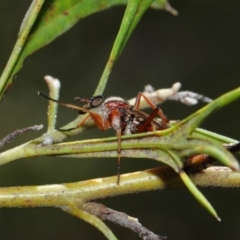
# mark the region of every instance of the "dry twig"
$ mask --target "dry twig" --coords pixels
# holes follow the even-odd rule
[[[166,237],[157,235],[146,228],[140,224],[137,218],[133,218],[122,212],[119,212],[112,209],[108,208],[103,205],[98,203],[88,202],[83,205],[83,209],[88,212],[98,217],[102,220],[107,220],[115,223],[122,226],[130,229],[135,232],[139,234],[140,237],[144,240],[161,240],[166,239]]]
[[[1,148],[6,144],[11,142],[18,136],[30,131],[38,131],[43,128],[43,125],[35,125],[33,126],[17,130],[9,134],[1,140],[0,141],[0,148]]]

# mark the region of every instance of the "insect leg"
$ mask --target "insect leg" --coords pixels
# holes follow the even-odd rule
[[[143,94],[144,93],[139,92],[136,98],[135,106],[134,104],[133,110],[139,110],[140,103],[141,99],[142,96],[144,99],[153,110],[158,109],[157,115],[159,115],[162,121],[162,122],[164,129],[168,128],[167,124],[169,121],[165,115],[164,115],[163,111],[154,104],[148,97]]]
[[[60,131],[68,131],[76,129],[83,125],[83,124],[87,119],[90,116],[94,122],[100,130],[105,130],[104,126],[101,120],[101,118],[98,114],[90,112],[89,110],[75,105],[64,103],[60,101],[53,99],[45,95],[40,92],[38,92],[38,96],[39,95],[47,99],[55,102],[59,104],[68,108],[74,109],[80,111],[82,113],[88,113],[88,114],[76,127],[68,129],[57,129]]]
[[[121,128],[118,128],[117,131],[118,145],[118,149],[117,151],[118,155],[117,170],[117,185],[121,184],[120,183],[120,165],[121,149]]]
[[[155,108],[152,112],[140,127],[138,127],[138,133],[144,132],[145,130],[151,123],[158,113],[159,109],[157,108]],[[164,126],[163,127],[165,130]]]
[[[58,129],[56,130],[63,131],[68,131],[76,129],[82,126],[89,117],[91,117],[94,122],[99,129],[102,130],[107,130],[104,127],[104,126],[98,114],[93,114],[95,113],[88,112],[87,116],[75,127],[67,129]]]
[[[82,126],[86,120],[91,116],[89,114],[83,119],[82,120],[76,127],[74,127],[66,129],[55,128],[59,131],[63,131],[62,132],[74,130]]]

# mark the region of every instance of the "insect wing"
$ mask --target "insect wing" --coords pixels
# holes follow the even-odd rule
[[[139,133],[141,132],[145,132],[157,130],[163,130],[164,128],[160,119],[155,118],[157,114],[158,109],[156,107],[156,110],[153,110],[153,111],[150,115],[144,112],[136,110],[128,110],[126,111],[129,115],[133,116],[133,122],[135,122],[138,124],[136,125],[137,131],[135,131]]]

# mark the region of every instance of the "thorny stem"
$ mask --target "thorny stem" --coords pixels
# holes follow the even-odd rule
[[[177,173],[175,173],[170,167],[162,167],[138,172],[130,174],[125,174],[121,175],[121,182],[120,186],[116,186],[116,176],[96,179],[72,183],[37,186],[9,187],[11,188],[0,188],[0,203],[1,207],[44,207],[52,206],[59,207],[70,206],[74,202],[81,204],[95,199],[95,200],[113,196],[156,190],[176,189],[184,186]],[[226,167],[211,167],[200,173],[190,174],[189,176],[195,185],[202,187],[231,187],[233,188],[240,187],[240,173],[232,171],[232,170]]]
[[[0,190],[4,193],[0,195],[0,205],[4,207],[17,207],[40,206],[71,207],[72,201],[81,205],[86,202],[91,200],[126,194],[159,189],[162,185],[166,189],[167,187],[164,180],[172,187],[178,187],[183,185],[179,181],[179,176],[175,174],[175,178],[166,179],[167,174],[162,176],[158,174],[150,176],[144,172],[140,172],[121,176],[121,183],[120,187],[116,185],[116,178],[107,178],[69,184],[29,187],[22,187],[8,189],[6,188]],[[193,131],[198,125],[197,119],[203,120],[206,115],[210,113],[210,107],[213,106],[212,111],[226,104],[226,102],[230,102],[237,98],[240,90],[238,89],[224,95],[224,103],[221,97],[204,109],[208,113],[203,116],[198,117],[202,110],[182,121],[185,125],[179,123],[168,129],[160,132],[153,132],[145,134],[132,135],[124,137],[122,147],[124,149],[130,149],[128,153],[133,154],[135,148],[142,149],[144,157],[148,156],[149,151],[144,152],[144,148],[164,150],[178,147],[174,149],[185,149],[186,146],[194,147],[190,143],[198,143],[196,139],[188,141],[186,131],[191,132],[185,127],[190,123]],[[116,138],[108,138],[105,142],[101,139],[97,140],[82,141],[82,144],[76,143],[72,143],[58,144],[42,147],[40,139],[31,142],[1,154],[1,158],[2,164],[8,161],[23,157],[35,156],[47,154],[55,155],[66,154],[74,154],[78,157],[83,153],[92,155],[94,151],[98,154],[102,151],[106,153],[116,154],[115,150],[117,149]],[[178,132],[180,134],[181,144],[179,145],[179,138],[176,139]],[[216,151],[216,146],[212,146],[212,151]],[[208,141],[198,140],[202,143],[206,143]],[[148,175],[146,179],[142,173]],[[90,144],[95,144],[94,149]],[[128,151],[123,150],[123,155]],[[171,166],[177,171],[176,166]],[[158,141],[153,141],[155,137]],[[8,153],[10,158],[6,158]],[[233,157],[231,161],[235,163]],[[71,211],[75,212],[74,207]],[[160,138],[155,136],[159,134]],[[158,147],[161,142],[161,148]],[[138,139],[137,143],[134,138]],[[196,119],[194,123],[192,119]],[[152,138],[149,141],[148,137]],[[191,183],[191,180],[186,180]],[[49,196],[49,191],[52,194]],[[93,220],[94,224],[97,222]],[[218,179],[222,183],[224,182]],[[206,151],[206,146],[204,146]],[[14,155],[14,150],[16,155]]]
[[[169,166],[137,172],[131,174],[125,174],[121,176],[121,186],[116,186],[116,177],[110,177],[72,183],[64,184],[56,184],[39,186],[0,188],[0,206],[9,208],[16,207],[57,207],[71,214],[84,220],[98,228],[109,240],[117,240],[111,231],[100,219],[113,221],[116,223],[126,215],[124,214],[118,217],[118,213],[112,210],[105,210],[111,213],[108,217],[101,211],[88,207],[89,201],[108,197],[154,190],[162,190],[173,189],[183,187],[183,184],[178,175]],[[211,167],[200,173],[189,175],[194,184],[204,187],[240,187],[240,173],[234,172],[228,168],[224,167]],[[158,239],[157,236],[138,224],[131,221],[130,222],[126,219],[120,223],[125,227],[132,228],[141,235],[145,236],[147,235],[156,237],[151,239]],[[164,239],[162,236],[159,239]]]

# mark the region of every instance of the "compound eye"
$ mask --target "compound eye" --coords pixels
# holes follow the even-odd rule
[[[96,96],[91,99],[90,103],[90,107],[95,108],[93,107],[97,107],[103,103],[104,99],[104,97],[100,95],[98,96]]]

